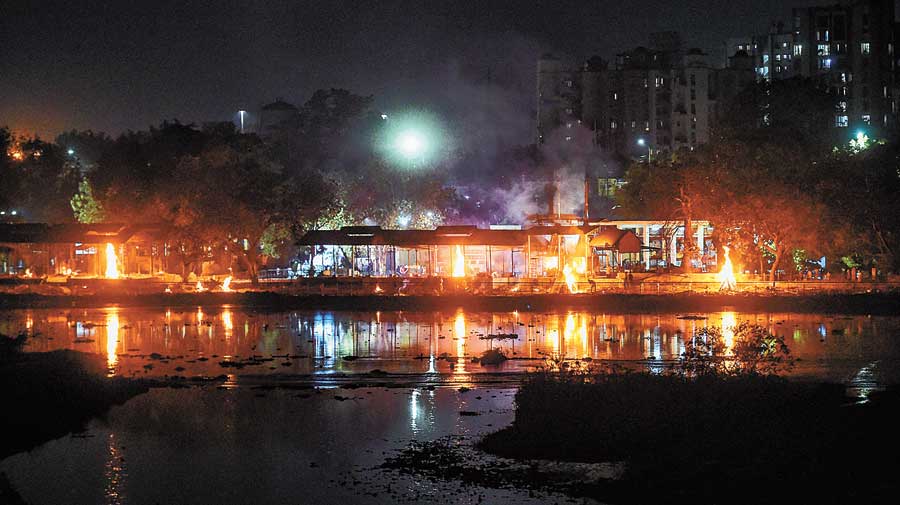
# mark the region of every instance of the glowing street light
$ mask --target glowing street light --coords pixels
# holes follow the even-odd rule
[[[869,145],[870,138],[869,138],[864,131],[860,130],[856,132],[855,139],[851,139],[849,143],[852,150],[857,152],[866,149]]]
[[[240,133],[244,133],[245,120],[246,110],[239,110],[238,113],[240,117]]]
[[[400,153],[404,156],[410,159],[414,159],[420,157],[425,151],[427,146],[425,140],[419,132],[410,130],[407,130],[400,133],[397,139],[396,146]]]
[[[652,163],[652,147],[644,138],[640,138],[637,140],[637,144],[642,147],[647,147],[648,151],[648,163]]]
[[[447,149],[447,139],[438,121],[430,114],[418,111],[403,113],[382,114],[383,127],[376,145],[386,158],[393,160],[395,164],[412,168],[419,168],[426,165],[440,154],[441,150]]]

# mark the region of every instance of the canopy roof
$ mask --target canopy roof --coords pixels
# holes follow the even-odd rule
[[[124,243],[136,234],[147,235],[158,235],[160,231],[159,227],[154,225],[127,225],[119,223],[109,223],[87,224],[78,223],[58,224],[32,223],[1,223],[0,228],[0,243],[107,243]]]
[[[612,227],[583,226],[536,226],[523,230],[492,230],[480,229],[474,226],[442,226],[432,230],[387,230],[377,226],[350,226],[335,230],[318,230],[308,232],[298,241],[299,245],[336,245],[341,246],[364,245],[387,245],[410,248],[434,245],[474,245],[524,247],[528,242],[530,236],[533,249],[546,248],[552,236],[567,235],[581,236],[596,231],[600,232],[590,243],[593,246],[608,249],[616,249],[622,252],[640,252],[640,241],[633,232]]]
[[[639,238],[630,230],[621,230],[615,227],[609,226],[607,227],[601,227],[600,231],[591,239],[590,243],[592,247],[609,250],[616,250],[622,253],[636,253],[641,251],[641,243]]]

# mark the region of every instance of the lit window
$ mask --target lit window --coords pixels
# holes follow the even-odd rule
[[[863,114],[861,117],[862,121],[866,124],[871,124],[871,115],[869,114]]]
[[[796,45],[795,45],[793,49],[794,55],[799,57],[803,55],[802,54],[803,46],[800,44]]]
[[[644,130],[648,132],[650,131],[650,124],[649,120],[645,120],[644,123]]]
[[[839,110],[843,112],[846,112],[847,108],[847,102],[845,101],[840,101],[838,105]]]
[[[783,42],[782,45],[783,48],[787,48],[788,47],[788,43],[787,42]]]
[[[764,54],[762,58],[763,64],[767,64],[769,61],[769,56],[768,54]]]
[[[869,42],[862,42],[860,45],[862,55],[869,55],[871,52],[871,43]]]
[[[610,128],[612,129],[616,129],[617,127],[617,123],[615,120],[611,120],[610,123]]]
[[[847,115],[837,115],[835,118],[835,126],[838,127],[848,127],[849,125],[849,119]]]
[[[614,92],[613,95],[613,99],[616,100],[618,99],[618,95],[617,92]]]
[[[571,80],[567,80],[566,82],[566,86],[570,88],[574,87],[573,86],[573,81]]]
[[[646,88],[648,87],[648,80],[649,79],[645,78],[643,80],[643,87]]]
[[[822,56],[826,56],[830,54],[830,45],[828,44],[819,44],[818,47],[818,54]]]
[[[884,98],[888,98],[889,96],[889,90],[887,86],[884,86],[883,89],[883,96]]]
[[[567,141],[571,141],[572,139],[572,137],[570,136],[566,136],[565,139]]]
[[[636,127],[636,122],[637,121],[633,120],[631,122],[631,129],[635,129]]]

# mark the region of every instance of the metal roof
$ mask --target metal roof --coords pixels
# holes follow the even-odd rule
[[[479,245],[521,247],[527,243],[529,236],[568,235],[578,235],[586,233],[584,228],[575,226],[537,226],[524,230],[500,230],[482,229],[468,226],[441,226],[433,230],[388,230],[375,226],[360,226],[344,227],[339,230],[316,230],[307,232],[298,242],[299,245],[391,245],[401,247],[416,247],[434,245]],[[588,231],[597,229],[593,226],[587,228]]]
[[[159,227],[152,225],[129,225],[114,223],[85,224],[79,223],[57,224],[35,223],[9,223],[0,225],[0,243],[124,243],[137,233],[146,233],[155,234],[159,232]]]

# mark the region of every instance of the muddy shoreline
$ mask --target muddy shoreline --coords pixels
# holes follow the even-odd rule
[[[226,304],[263,310],[382,310],[387,311],[410,310],[426,311],[458,309],[488,311],[507,311],[590,310],[630,313],[743,311],[770,311],[804,313],[829,313],[879,315],[900,315],[900,293],[777,295],[739,294],[669,294],[665,295],[611,294],[491,296],[474,295],[420,296],[339,296],[295,295],[273,292],[255,292],[225,293],[211,292],[207,293],[154,294],[127,295],[108,293],[85,296],[54,296],[30,294],[0,295],[0,309],[51,308],[89,308],[109,306],[136,307],[190,307]]]

